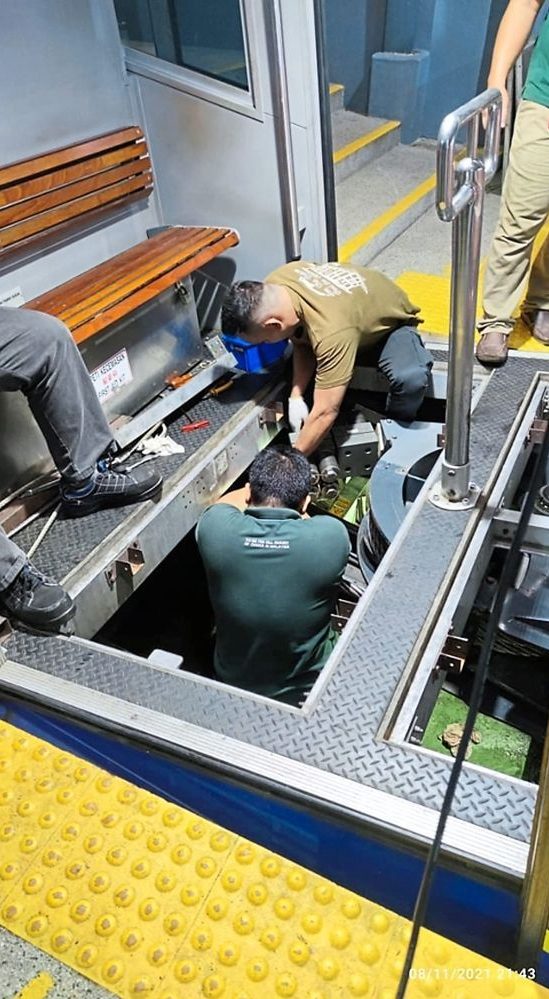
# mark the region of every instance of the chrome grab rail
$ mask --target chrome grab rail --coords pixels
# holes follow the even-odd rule
[[[431,492],[431,501],[436,505],[452,509],[474,506],[479,491],[470,481],[469,441],[477,293],[480,256],[480,244],[485,185],[495,174],[498,163],[502,98],[499,90],[489,89],[446,116],[440,126],[437,148],[437,212],[442,221],[452,222],[452,267],[445,445],[440,481]],[[455,146],[458,133],[463,126],[467,126],[467,148],[465,158],[456,162]],[[481,115],[485,110],[488,117],[484,151],[479,151],[479,131]]]

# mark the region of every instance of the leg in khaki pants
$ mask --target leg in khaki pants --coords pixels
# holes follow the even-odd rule
[[[505,178],[498,226],[491,246],[485,278],[483,307],[484,317],[478,328],[484,336],[477,348],[479,359],[494,363],[503,363],[507,353],[506,335],[512,330],[514,322],[512,317],[524,291],[534,240],[549,213],[549,108],[530,101],[522,101],[518,109],[512,143],[509,166]],[[536,260],[530,280],[526,302],[527,310],[549,309],[549,245],[546,241]],[[502,346],[498,357],[484,357],[482,353],[498,352],[498,344]]]

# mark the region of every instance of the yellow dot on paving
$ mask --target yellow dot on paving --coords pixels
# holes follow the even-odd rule
[[[290,898],[282,897],[277,899],[274,905],[274,909],[276,914],[280,919],[287,920],[291,918],[295,911],[295,906],[293,901]]]
[[[43,935],[48,928],[49,924],[48,918],[44,915],[36,914],[29,919],[26,925],[26,930],[30,938],[35,939]]]
[[[386,933],[389,928],[390,924],[388,917],[384,912],[378,911],[372,917],[370,921],[371,928],[377,933],[381,934]]]
[[[350,933],[345,925],[335,925],[330,931],[329,936],[330,944],[336,949],[341,950],[347,947],[351,939]]]
[[[196,965],[191,961],[185,960],[183,961],[177,962],[174,968],[174,973],[177,980],[184,984],[191,982],[196,978],[197,972]]]
[[[211,877],[216,873],[217,865],[213,858],[205,856],[198,860],[195,866],[195,869],[198,876],[205,879]]]
[[[270,951],[275,951],[281,943],[282,935],[277,926],[269,926],[263,930],[259,938],[264,947]]]
[[[356,919],[362,913],[362,907],[359,900],[355,898],[348,898],[342,903],[341,908],[343,915],[349,919]]]
[[[150,963],[155,967],[160,967],[166,964],[169,958],[169,952],[167,948],[159,944],[151,946],[147,954],[147,957]]]
[[[125,931],[121,938],[121,942],[124,949],[130,952],[135,951],[140,946],[143,941],[143,933],[137,928],[132,928]]]
[[[116,960],[111,960],[104,963],[101,970],[104,981],[110,984],[115,984],[124,976],[125,968],[123,962]]]
[[[272,856],[268,856],[263,858],[260,864],[261,873],[266,877],[273,878],[277,877],[280,872],[281,867],[280,860],[276,857]]]
[[[206,913],[211,920],[218,921],[223,919],[227,912],[228,908],[228,902],[223,898],[209,898],[206,908]]]
[[[261,957],[256,957],[247,964],[246,969],[246,973],[249,979],[253,982],[261,982],[266,978],[269,972],[269,966],[267,961]]]
[[[193,949],[200,951],[206,951],[212,946],[212,934],[210,930],[204,926],[195,930],[192,934],[190,940]]]
[[[216,852],[224,852],[230,847],[230,839],[227,833],[220,830],[213,833],[210,838],[209,843],[211,849]],[[238,850],[235,859],[240,863],[238,852]]]
[[[351,996],[355,996],[360,997],[368,995],[370,991],[370,982],[367,976],[359,972],[358,972],[351,975],[349,979],[348,986]]]
[[[318,962],[317,969],[320,977],[328,981],[330,981],[336,978],[340,970],[338,962],[332,958],[328,957],[322,959]]]
[[[253,933],[255,926],[255,921],[253,916],[248,912],[238,912],[233,921],[233,928],[236,933],[243,937],[248,936],[249,933]]]
[[[281,997],[291,997],[295,995],[297,990],[297,981],[294,975],[289,972],[285,972],[277,976],[275,987],[276,994]]]
[[[215,974],[207,977],[204,981],[202,987],[202,992],[204,996],[209,997],[209,999],[217,999],[225,993],[226,985],[225,979],[221,976]]]
[[[239,871],[229,869],[222,874],[221,883],[225,891],[232,893],[237,892],[242,883],[242,877]]]
[[[304,914],[301,920],[301,926],[306,933],[311,933],[316,934],[322,929],[323,923],[322,917],[316,912],[311,911]]]
[[[320,883],[315,886],[313,895],[318,904],[327,905],[332,901],[334,892],[331,885],[324,883]]]
[[[301,967],[309,961],[310,953],[308,946],[300,940],[295,940],[290,945],[288,951],[288,956],[291,962]]]
[[[98,948],[90,944],[86,944],[77,951],[76,958],[76,962],[78,966],[84,969],[89,969],[94,965],[98,957]]]
[[[258,884],[250,885],[247,891],[247,898],[254,906],[260,906],[264,904],[268,897],[268,892],[266,886],[261,883],[256,883]]]
[[[291,869],[286,876],[286,883],[289,888],[294,891],[300,891],[304,889],[307,883],[307,879],[305,873],[302,869],[296,867]]]
[[[234,944],[229,942],[226,942],[221,945],[218,952],[218,958],[221,964],[230,967],[236,965],[240,957],[240,948]]]

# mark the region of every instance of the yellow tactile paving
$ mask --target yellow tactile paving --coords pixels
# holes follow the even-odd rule
[[[402,272],[397,279],[398,284],[404,289],[412,301],[421,307],[421,315],[424,321],[423,328],[431,334],[448,338],[450,299],[451,269],[449,264],[441,274],[434,275],[411,271]],[[549,352],[549,347],[544,345],[534,338],[524,323],[517,315],[515,327],[509,339],[509,346],[513,349],[545,354]],[[484,275],[486,266],[486,258],[484,258],[480,267],[477,303],[477,318],[481,318]],[[549,235],[549,221],[542,228],[534,244],[533,257],[537,254],[545,238]]]
[[[294,996],[298,999],[350,999],[362,996],[390,999],[394,997],[409,933],[408,921],[246,840],[16,729],[0,721],[0,838],[2,845],[0,872],[0,924],[121,997],[154,997],[158,999],[265,999]],[[423,930],[408,993],[410,999],[438,996],[466,999],[496,996],[543,997],[548,991],[430,932]]]

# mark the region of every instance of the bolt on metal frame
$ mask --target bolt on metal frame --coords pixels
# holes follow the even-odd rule
[[[492,87],[447,115],[440,126],[437,147],[437,212],[441,220],[452,223],[452,268],[446,422],[446,441],[440,480],[431,492],[431,502],[451,510],[475,505],[479,490],[470,481],[469,445],[475,327],[482,219],[485,185],[495,174],[498,162],[502,97],[499,90]],[[458,132],[467,125],[467,148],[465,157],[456,162],[455,148]],[[487,117],[484,151],[479,148],[480,122],[484,111]]]

